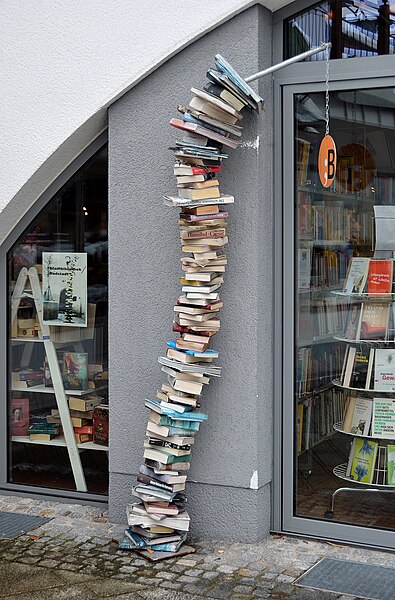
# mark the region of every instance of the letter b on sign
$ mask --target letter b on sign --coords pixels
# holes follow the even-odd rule
[[[328,188],[333,182],[336,173],[337,155],[335,142],[330,135],[326,135],[323,139],[320,146],[318,158],[318,170],[321,183],[324,188]]]

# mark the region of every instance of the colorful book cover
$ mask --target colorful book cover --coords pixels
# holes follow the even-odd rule
[[[370,484],[373,480],[374,471],[378,447],[378,443],[371,440],[360,438],[354,438],[349,460],[349,474],[350,478],[358,482]]]
[[[369,263],[369,258],[357,257],[353,257],[348,272],[346,281],[344,287],[344,292],[348,294],[356,294],[361,295],[365,287],[368,275]]]
[[[395,439],[395,399],[391,398],[373,398],[373,407],[372,430],[371,435],[374,437]]]
[[[84,390],[88,389],[88,377],[87,373],[88,363],[88,353],[64,352],[63,355],[63,383],[66,390]]]
[[[11,435],[14,437],[20,437],[28,435],[29,423],[29,398],[12,398],[11,405]]]
[[[395,486],[395,445],[388,445],[387,448],[387,485],[394,486]]]
[[[93,414],[93,442],[100,445],[108,446],[109,442],[109,407],[106,405],[100,405],[94,409]]]
[[[365,389],[369,381],[368,376],[370,355],[371,349],[365,346],[360,348],[356,351],[354,361],[353,368],[351,376],[350,387],[360,389]]]
[[[390,294],[392,290],[393,260],[377,260],[371,259],[369,264],[368,279],[368,296],[384,296]]]
[[[360,339],[365,340],[383,340],[387,339],[388,327],[389,323],[390,305],[388,302],[378,303],[374,303],[370,304],[364,303],[362,311],[360,333]]]
[[[356,435],[368,435],[371,423],[372,409],[372,400],[369,398],[351,397],[343,425],[343,430]]]
[[[374,389],[382,391],[391,392],[395,391],[395,349],[387,349],[377,348],[375,352],[374,384]]]

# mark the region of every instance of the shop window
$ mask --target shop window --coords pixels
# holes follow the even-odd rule
[[[380,55],[393,54],[395,45],[395,16],[391,9],[392,4],[385,0],[370,0],[366,2],[360,2],[356,0],[335,0],[331,2],[322,2],[292,17],[285,22],[285,59],[294,56],[328,41],[332,43],[330,54],[331,59],[375,56]],[[308,60],[324,60],[324,52],[309,58]]]
[[[395,525],[393,498],[395,479],[395,302],[393,278],[394,258],[395,181],[394,89],[389,87],[333,91],[330,96],[331,112],[331,133],[337,144],[338,160],[335,180],[329,188],[323,188],[318,176],[318,154],[325,127],[325,95],[319,92],[295,95],[296,259],[296,337],[294,383],[295,479],[294,512],[296,516],[393,531]]]
[[[90,158],[52,198],[32,221],[10,249],[7,256],[9,309],[8,314],[8,482],[12,484],[107,495],[108,485],[108,369],[108,192],[108,153],[106,144]]]

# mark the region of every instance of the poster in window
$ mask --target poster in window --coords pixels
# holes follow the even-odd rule
[[[43,264],[43,322],[48,325],[82,327],[87,327],[87,253],[79,253],[43,252],[42,256]]]

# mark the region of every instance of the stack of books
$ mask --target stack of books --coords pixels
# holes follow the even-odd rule
[[[50,441],[59,435],[61,431],[61,427],[57,424],[43,423],[34,423],[29,426],[28,430],[28,434],[31,441]]]
[[[224,249],[228,242],[226,206],[234,202],[233,196],[221,193],[218,178],[222,169],[222,161],[228,157],[227,148],[237,149],[242,129],[240,123],[243,117],[240,111],[246,108],[260,112],[264,102],[219,54],[215,56],[215,67],[207,72],[208,82],[203,89],[191,88],[193,96],[188,106],[178,106],[181,116],[169,122],[183,135],[172,148],[175,159],[173,172],[176,177],[178,196],[164,196],[165,205],[180,208],[179,222],[182,257],[181,293],[174,307],[173,331],[178,334],[175,340],[168,341],[166,354],[158,359],[166,379],[153,399],[146,400],[145,405],[150,410],[144,445],[144,458],[133,494],[139,501],[127,506],[128,527],[119,548],[140,550],[145,548],[172,553],[177,552],[186,538],[190,520],[185,508],[186,501],[185,486],[196,435],[202,422],[207,419],[207,415],[199,411],[204,388],[210,383],[210,377],[220,377],[221,368],[213,364],[219,353],[211,347],[212,338],[220,328],[219,311],[223,305],[220,295],[227,259]]]

